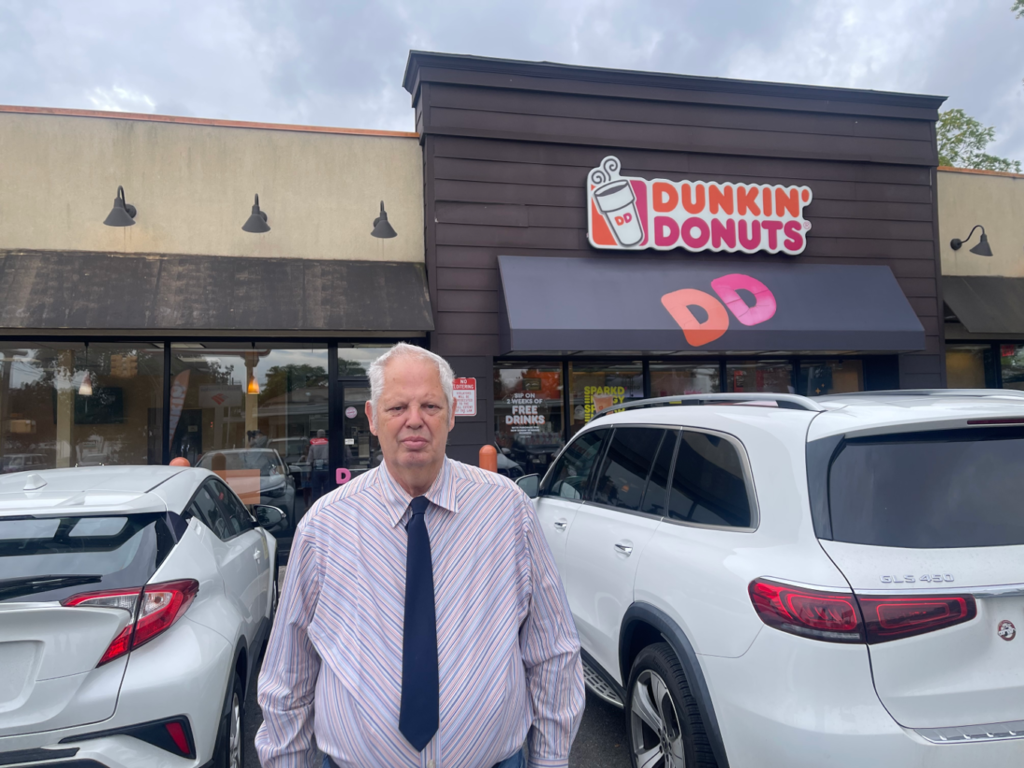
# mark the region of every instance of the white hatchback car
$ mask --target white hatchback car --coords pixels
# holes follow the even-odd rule
[[[195,468],[122,466],[38,471],[0,476],[0,766],[70,766],[120,768],[242,765],[242,709],[276,606],[276,542],[269,532],[282,523],[278,509],[257,506],[258,523],[238,498],[214,473]]]
[[[1024,764],[1024,636],[1024,510],[1024,396],[993,390],[865,393],[812,399],[791,395],[708,395],[632,403],[592,420],[566,447],[539,485],[538,516],[556,558],[582,644],[587,684],[595,694],[624,707],[634,767],[712,766],[737,768],[850,766],[956,768]],[[517,482],[536,496],[536,475]]]

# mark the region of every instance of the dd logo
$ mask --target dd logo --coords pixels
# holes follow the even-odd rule
[[[633,217],[632,213],[627,212],[623,215],[613,217],[617,226],[622,226],[632,221]]]

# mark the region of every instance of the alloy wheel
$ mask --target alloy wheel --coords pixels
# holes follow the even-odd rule
[[[638,768],[685,768],[686,763],[682,731],[675,703],[663,679],[654,670],[644,669],[637,678],[631,699],[631,739],[635,763]]]
[[[229,743],[229,768],[242,768],[242,736],[241,707],[237,691],[232,697]]]

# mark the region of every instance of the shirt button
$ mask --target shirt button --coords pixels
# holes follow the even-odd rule
[[[427,761],[427,768],[435,768],[435,760],[431,759]]]

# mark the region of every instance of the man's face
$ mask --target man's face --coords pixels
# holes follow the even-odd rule
[[[401,357],[388,362],[384,372],[384,382],[375,415],[370,402],[365,403],[372,433],[378,436],[385,461],[393,469],[414,471],[434,465],[440,466],[444,456],[448,431],[454,426],[454,414],[449,412],[436,365],[429,361],[410,357]]]

